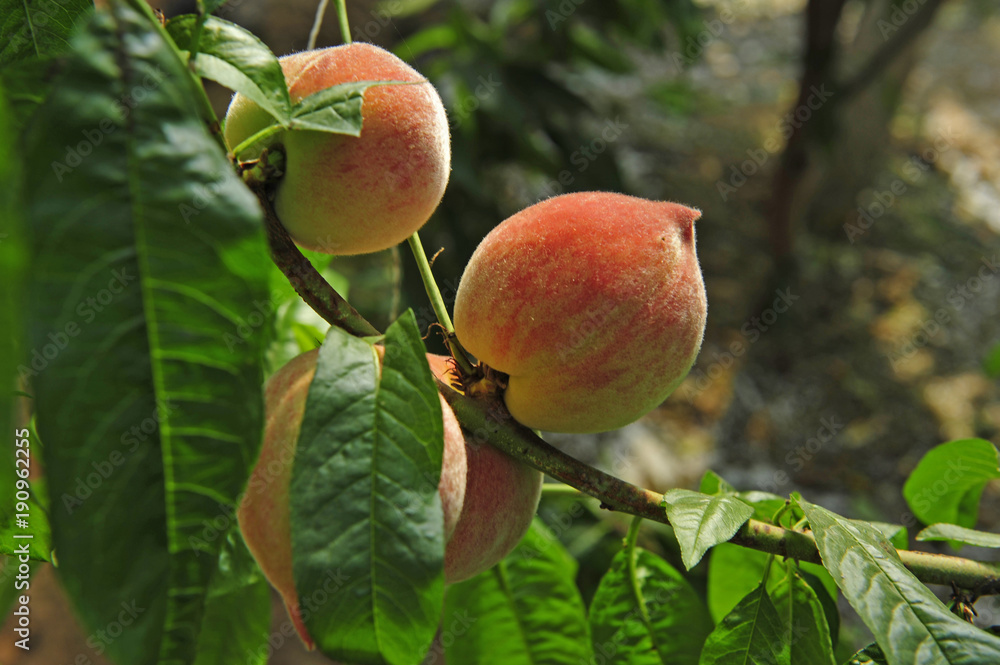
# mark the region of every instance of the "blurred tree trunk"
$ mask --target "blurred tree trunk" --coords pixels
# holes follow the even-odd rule
[[[931,25],[934,14],[941,4],[940,0],[928,0],[908,22],[887,37],[891,40],[909,28],[895,52],[875,55],[868,65],[870,71],[858,70],[855,78],[844,86],[842,103],[835,109],[839,119],[836,140],[829,149],[822,179],[808,198],[810,204],[804,213],[808,230],[820,236],[845,238],[843,227],[846,217],[851,217],[857,209],[856,196],[860,191],[876,182],[879,172],[886,167],[885,158],[891,142],[891,122],[902,100],[907,80],[920,59],[919,36]],[[862,20],[849,50],[859,53],[877,53],[886,42],[882,35],[887,26],[897,27],[885,18],[890,2],[874,2]]]
[[[803,109],[810,109],[809,118],[793,125],[774,179],[768,219],[771,248],[779,274],[785,272],[794,260],[793,250],[796,227],[801,218],[807,230],[828,237],[841,233],[845,217],[856,209],[855,194],[869,184],[884,165],[884,156],[890,141],[890,123],[899,106],[907,78],[918,61],[918,37],[927,29],[943,0],[927,0],[908,15],[891,0],[874,0],[867,5],[853,39],[842,51],[837,43],[837,28],[844,4],[843,0],[810,0],[806,10],[806,40],[799,96],[790,114],[807,115]],[[818,96],[827,97],[816,109]]]
[[[834,132],[832,108],[836,103],[836,93],[830,100],[818,101],[825,91],[833,87],[833,74],[836,57],[836,32],[845,0],[810,0],[805,10],[805,47],[797,101],[782,125],[790,130],[775,176],[769,214],[769,227],[772,252],[776,262],[781,267],[791,256],[793,241],[793,222],[801,205],[803,182],[809,168],[811,146]]]

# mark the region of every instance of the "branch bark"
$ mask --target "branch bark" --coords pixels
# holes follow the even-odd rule
[[[265,186],[252,187],[264,211],[267,239],[272,259],[287,278],[299,295],[325,320],[332,325],[341,328],[358,337],[376,336],[382,334],[359,313],[325,280],[300,251],[276,215]]]
[[[551,446],[530,430],[512,419],[502,402],[472,399],[439,381],[439,387],[462,425],[478,442],[486,442],[515,458],[601,501],[601,507],[669,525],[665,509],[661,505],[663,494],[636,486],[591,467]],[[973,590],[980,595],[1000,595],[1000,565],[981,562],[957,557],[904,550],[896,550],[903,564],[919,579],[926,584],[948,585],[953,582],[961,588]],[[792,530],[750,519],[729,542],[751,549],[815,563],[822,563],[815,541],[811,533]]]

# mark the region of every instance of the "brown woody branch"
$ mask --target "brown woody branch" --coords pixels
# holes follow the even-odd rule
[[[596,469],[558,450],[512,419],[501,402],[471,399],[439,381],[439,388],[465,429],[478,441],[487,442],[515,458],[601,501],[601,508],[625,513],[669,525],[666,512],[662,505],[663,495],[631,484]],[[958,557],[903,550],[897,550],[900,560],[918,579],[927,584],[948,585],[952,583],[981,595],[1000,594],[1000,565],[975,561]],[[815,563],[822,563],[816,543],[811,533],[792,530],[750,519],[729,542],[751,549]]]
[[[359,337],[375,336],[382,334],[348,303],[319,273],[297,247],[276,215],[270,195],[265,185],[251,186],[264,210],[267,240],[272,259],[306,303],[329,323]]]

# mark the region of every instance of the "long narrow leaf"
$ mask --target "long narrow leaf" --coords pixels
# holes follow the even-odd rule
[[[574,665],[593,662],[587,624],[583,602],[575,583],[576,563],[555,537],[536,519],[528,533],[517,548],[495,567],[470,580],[449,586],[442,626],[441,642],[448,663],[492,663],[507,665]]]
[[[77,23],[93,10],[93,3],[89,0],[62,0],[58,2],[48,0],[0,0],[0,67],[34,58],[54,55],[68,49],[70,37]]]
[[[633,579],[628,562],[628,550],[623,550],[616,555],[609,570],[602,579],[591,603],[589,619],[595,654],[608,658],[607,662],[634,665],[697,665],[703,644],[713,628],[713,622],[704,603],[678,571],[662,559],[647,551],[637,549]]]
[[[760,663],[779,665],[790,665],[790,647],[780,618],[766,591],[764,583],[755,588],[719,624],[707,639],[700,660],[700,665],[744,665]]]
[[[316,372],[310,388],[296,452],[291,483],[291,518],[295,576],[307,628],[321,650],[335,659],[361,664],[418,665],[433,640],[443,602],[444,525],[437,485],[442,461],[443,427],[440,401],[411,310],[387,330],[383,366],[380,373],[376,350],[368,343],[333,327],[320,351]],[[334,590],[326,583],[332,575],[339,580]],[[313,596],[324,587],[330,592],[321,599]]]
[[[96,13],[86,30],[78,35],[54,91],[34,116],[26,137],[26,200],[34,258],[30,291],[30,345],[26,375],[36,396],[39,433],[46,444],[53,533],[63,582],[87,630],[102,630],[126,614],[131,625],[117,638],[100,644],[116,661],[131,663],[192,663],[208,591],[223,540],[217,525],[232,525],[235,503],[259,449],[262,420],[261,357],[266,335],[260,332],[235,348],[223,344],[224,335],[237,329],[266,295],[266,255],[257,203],[236,176],[199,116],[194,81],[146,6],[136,1]]]
[[[815,535],[823,561],[847,599],[870,629],[892,665],[915,663],[939,663],[953,665],[978,665],[1000,661],[1000,639],[958,618],[947,609],[928,588],[903,566],[895,550],[878,530],[866,523],[846,519],[809,502],[799,501]]]

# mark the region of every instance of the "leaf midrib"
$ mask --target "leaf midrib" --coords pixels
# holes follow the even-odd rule
[[[25,14],[25,18],[31,34],[32,44],[35,50],[36,57],[41,57],[41,51],[37,39],[31,15],[30,9],[28,5],[28,0],[22,0],[22,5],[24,8]]]
[[[506,573],[507,563],[502,561],[493,568],[493,573],[497,580],[502,593],[515,620],[521,640],[524,646],[525,653],[532,665],[536,663],[527,635],[526,628],[521,619],[521,614],[514,599],[512,590]]]

